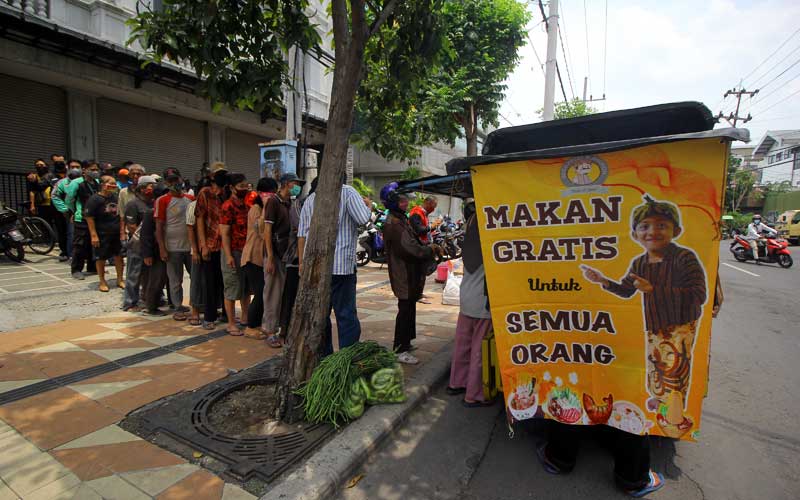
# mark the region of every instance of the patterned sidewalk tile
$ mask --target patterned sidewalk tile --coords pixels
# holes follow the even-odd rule
[[[221,500],[224,486],[224,482],[219,478],[209,472],[202,470],[194,473],[164,491],[155,498],[158,500]]]
[[[126,442],[52,451],[53,457],[84,481],[89,481],[102,477],[106,477],[116,473],[121,473],[166,467],[185,463],[185,460],[146,441],[139,439]]]
[[[198,466],[186,463],[167,467],[159,468],[135,472],[125,473],[120,475],[124,480],[132,484],[151,496],[155,496],[192,474],[200,470]]]
[[[117,425],[113,424],[99,430],[76,439],[58,447],[53,451],[57,451],[69,449],[82,448],[135,441],[139,441],[140,438],[124,430]]]
[[[117,476],[109,476],[90,481],[84,484],[100,495],[103,500],[149,500],[152,498]]]

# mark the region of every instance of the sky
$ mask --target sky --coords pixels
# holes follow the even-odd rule
[[[675,0],[671,1],[559,0],[560,24],[566,52],[566,66],[561,40],[558,47],[558,60],[567,96],[582,97],[584,78],[588,76],[589,94],[596,99],[606,96],[606,100],[590,103],[600,112],[678,101],[701,101],[715,114],[721,111],[726,115],[735,109],[736,97],[722,98],[725,91],[743,85],[746,90],[762,89],[754,98],[743,97],[739,116],[752,115],[753,120],[739,127],[750,129],[752,146],[758,142],[767,130],[800,129],[800,1]],[[544,75],[538,60],[545,62],[547,37],[537,0],[528,1],[531,18],[528,44],[520,50],[521,61],[507,82],[506,98],[501,107],[500,127],[542,121],[537,111],[543,107]],[[564,100],[556,79],[556,101]],[[723,120],[717,127],[730,126]]]

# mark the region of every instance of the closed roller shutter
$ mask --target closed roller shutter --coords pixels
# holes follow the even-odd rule
[[[177,167],[185,177],[193,179],[202,166],[206,156],[205,123],[171,114],[131,105],[108,99],[97,99],[98,130],[98,160],[110,162],[117,166],[128,160],[141,164],[151,173],[161,173],[167,167]]]
[[[54,153],[67,155],[66,94],[59,88],[0,74],[0,153],[0,171],[11,172],[28,172],[32,170],[34,161],[38,158],[43,158],[50,164],[50,155]]]
[[[248,181],[256,185],[260,175],[259,151],[258,144],[261,142],[268,142],[270,139],[232,129],[227,129],[226,134],[226,148],[225,153],[227,169],[231,172],[241,173],[247,176]]]

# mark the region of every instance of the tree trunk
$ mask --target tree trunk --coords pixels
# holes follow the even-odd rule
[[[474,110],[474,106],[471,104],[465,108],[466,123],[464,127],[465,129],[465,135],[467,147],[467,156],[478,156],[477,143],[477,118]]]
[[[314,203],[314,211],[306,244],[298,292],[287,337],[288,348],[279,377],[276,393],[276,404],[273,416],[284,421],[292,422],[299,417],[297,398],[294,393],[300,385],[310,377],[319,360],[319,352],[329,315],[331,282],[335,244],[337,235],[340,197],[343,177],[346,171],[346,161],[353,118],[355,96],[361,81],[364,50],[367,37],[365,24],[353,18],[353,34],[350,40],[342,40],[340,30],[337,34],[341,36],[336,41],[336,61],[324,152]],[[346,12],[337,9],[337,2],[334,2],[334,16],[347,16]]]

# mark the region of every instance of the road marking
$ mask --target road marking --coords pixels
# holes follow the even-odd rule
[[[48,277],[59,280],[68,285],[72,285],[74,283],[71,283],[61,278],[54,275],[25,264],[24,266],[32,270],[40,273],[43,274]]]
[[[22,293],[32,292],[36,291],[49,290],[64,288],[75,286],[76,285],[56,285],[48,287],[40,288],[28,289],[13,291],[4,291],[8,295]]]
[[[722,264],[729,267],[749,275],[757,277],[760,277],[760,275],[751,272],[732,265],[724,262]]]

